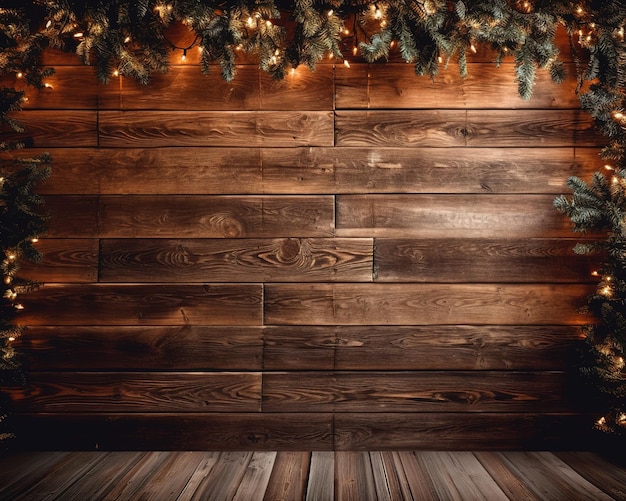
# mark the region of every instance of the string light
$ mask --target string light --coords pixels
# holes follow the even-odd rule
[[[350,65],[348,60],[344,59],[343,63],[345,67],[346,66],[348,68],[350,68]]]
[[[16,76],[17,78],[21,78],[23,77],[23,73],[21,71],[17,73]]]

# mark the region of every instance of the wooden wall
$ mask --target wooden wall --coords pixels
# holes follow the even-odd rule
[[[598,167],[597,146],[603,143],[578,105],[574,65],[568,62],[569,80],[557,87],[541,72],[532,101],[518,98],[511,61],[497,70],[486,53],[474,56],[465,81],[454,65],[433,80],[416,77],[408,64],[321,64],[314,73],[302,68],[280,83],[244,64],[231,84],[221,80],[218,71],[206,78],[194,63],[176,64],[147,88],[117,77],[108,85],[96,84],[93,69],[51,52],[57,72],[50,80],[53,88],[29,93],[28,109],[19,115],[32,135],[34,150],[52,152],[55,175],[41,188],[52,216],[49,234],[40,243],[46,262],[23,270],[46,285],[28,298],[21,321],[30,327],[20,344],[29,371],[27,388],[11,391],[21,447],[40,449],[500,449],[579,448],[589,420],[573,379],[572,356],[585,318],[576,311],[591,290],[592,261],[572,254],[575,234],[551,204],[571,174],[586,177]]]

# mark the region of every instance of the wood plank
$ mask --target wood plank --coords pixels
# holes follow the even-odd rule
[[[66,110],[61,113],[56,110],[24,110],[11,116],[19,121],[26,130],[22,133],[16,133],[4,128],[0,130],[3,136],[3,140],[8,142],[21,141],[30,147],[46,148],[53,147],[98,147],[97,124],[97,112],[82,110]]]
[[[52,468],[58,463],[67,460],[68,452],[55,451],[46,454],[27,452],[14,452],[0,456],[0,494],[7,499],[10,499],[17,494],[26,490],[26,485],[31,485],[37,482],[44,476],[44,472]]]
[[[222,452],[217,463],[213,466],[204,479],[200,482],[192,499],[219,501],[233,498],[245,473],[252,458],[253,452]]]
[[[581,328],[573,326],[491,326],[487,325],[471,326],[467,325],[395,326],[346,326],[333,328],[336,337],[335,368],[345,370],[384,370],[392,367],[396,370],[566,370],[573,366],[582,338]],[[273,361],[271,369],[286,370],[292,367],[288,364],[288,351],[294,354],[294,358],[308,360],[302,353],[321,351],[324,345],[329,352],[331,332],[326,332],[326,338],[313,338],[316,332],[309,327],[288,327],[282,329],[293,334],[294,341],[301,341],[294,347],[284,345],[284,353],[277,352],[278,346],[283,344],[279,327],[272,334],[280,340],[275,342],[277,348],[269,349],[267,330],[265,351],[266,369],[269,359]],[[302,369],[329,368],[312,364],[303,364]],[[311,331],[311,349],[303,343]],[[300,332],[300,337],[294,338]]]
[[[202,282],[208,276],[214,282],[298,282],[319,281],[332,282],[339,281],[364,282],[372,280],[373,253],[373,239],[312,239],[284,238],[280,239],[223,239],[215,240],[117,239],[101,241],[101,255],[100,282]]]
[[[176,501],[191,501],[196,492],[197,489],[208,475],[217,462],[220,454],[219,452],[207,451],[202,453],[203,458],[199,463],[197,467],[193,472],[188,482],[185,486],[182,492],[178,496]]]
[[[336,344],[336,334],[333,328],[312,326],[302,327],[275,327],[269,326],[264,329],[264,345],[263,364],[264,370],[332,370],[334,366],[334,356]]]
[[[410,451],[394,451],[393,454],[395,468],[405,473],[408,484],[409,491],[403,490],[404,499],[437,499],[437,488],[432,477],[426,472],[416,456]]]
[[[45,82],[51,86],[40,89],[27,86],[25,80],[16,78],[4,80],[4,84],[21,91],[25,91],[25,95],[28,100],[23,103],[23,110],[43,110],[47,109],[56,110],[71,110],[76,109],[93,110],[98,108],[98,83],[95,68],[88,66],[71,66],[55,65],[53,74],[45,78]]]
[[[379,282],[525,282],[577,283],[598,282],[591,274],[602,259],[598,256],[585,256],[574,253],[573,247],[580,240],[539,238],[521,239],[466,239],[456,238],[434,239],[382,239],[376,239],[374,262],[375,280]]]
[[[132,196],[109,196],[101,198],[99,220],[101,238],[186,238],[327,237],[334,236],[334,200],[331,195],[306,197],[293,196],[283,197],[277,196],[259,197],[171,196],[166,198],[155,196],[136,197]]]
[[[179,496],[190,478],[191,474],[204,456],[203,452],[182,451],[170,452],[165,461],[149,473],[149,481],[145,483],[140,492],[136,492],[135,496],[124,498],[130,500],[142,501],[178,499]]]
[[[20,262],[20,275],[39,282],[61,282],[86,283],[98,281],[98,239],[54,239],[42,238],[35,247],[42,253],[43,258],[40,263],[25,261]]]
[[[278,453],[269,451],[263,452],[258,451],[253,453],[250,461],[235,495],[232,501],[262,501],[268,485],[277,454]]]
[[[509,499],[516,499],[528,501],[541,501],[542,498],[536,495],[528,486],[522,477],[506,465],[498,454],[490,451],[483,451],[474,453],[478,460],[500,487]]]
[[[119,478],[117,483],[114,488],[107,493],[103,500],[110,501],[118,499],[127,499],[139,493],[149,479],[149,473],[156,469],[166,461],[170,455],[170,452],[158,451],[154,451],[141,457],[123,477]]]
[[[386,471],[381,451],[374,451],[369,453],[370,462],[376,491],[376,496],[379,501],[391,501],[395,497],[392,493],[393,487],[389,485],[389,475],[393,480],[393,476]]]
[[[174,147],[170,148],[56,148],[49,151],[53,158],[54,174],[38,188],[38,192],[54,194],[197,194],[262,193],[261,149],[257,148]],[[43,150],[25,149],[26,153],[31,156]],[[141,183],[128,182],[136,176],[141,176]]]
[[[64,370],[125,370],[129,369],[149,371],[170,370],[238,370],[257,371],[262,369],[263,341],[263,330],[259,327],[187,325],[162,327],[140,326],[51,326],[33,326],[16,341],[16,347],[24,356],[24,365],[29,371]]]
[[[446,68],[442,68],[437,76],[416,76],[413,65],[391,62],[384,64],[351,64],[350,70],[338,72],[336,83],[336,109],[368,108],[373,109],[433,109],[437,108],[458,109],[484,108],[497,109],[525,109],[580,108],[580,103],[575,90],[578,84],[575,65],[571,63],[565,64],[566,80],[561,84],[554,84],[546,70],[538,70],[532,99],[523,100],[519,94],[513,61],[504,63],[498,68],[492,63],[470,62],[467,66],[467,77],[461,77],[458,64],[454,61]]]
[[[328,64],[318,64],[313,72],[305,66],[297,67],[294,72],[286,76],[281,80],[274,78],[266,72],[259,72],[260,86],[260,109],[265,110],[324,110],[333,111],[335,106],[334,65]]]
[[[131,78],[120,77],[112,79],[110,84],[100,86],[98,90],[99,106],[101,110],[167,110],[178,111],[182,110],[197,111],[255,110],[260,108],[259,74],[258,67],[241,65],[236,66],[237,78],[230,82],[226,82],[219,71],[205,76],[197,65],[180,65],[172,64],[167,74],[154,73],[148,86],[140,84]]]
[[[28,296],[28,308],[22,312],[21,322],[28,325],[85,325],[89,326],[108,325],[261,325],[261,286],[253,284],[207,284],[201,285],[159,284],[151,285],[55,284],[46,284]]]
[[[249,450],[290,451],[297,450],[333,450],[332,414],[266,413],[116,413],[112,414],[92,413],[69,413],[15,414],[15,446],[22,450],[184,450]]]
[[[411,325],[456,324],[479,325],[579,325],[589,322],[588,317],[577,311],[585,302],[594,287],[584,285],[506,284],[312,284],[305,289],[295,284],[265,284],[264,319],[266,325]]]
[[[105,457],[86,472],[74,483],[65,491],[63,495],[65,499],[103,499],[109,491],[113,490],[120,481],[136,463],[141,462],[144,457],[151,453],[141,452],[131,452],[121,451],[119,452],[113,452],[101,453]]]
[[[308,477],[305,501],[318,501],[335,499],[334,479],[335,463],[335,457],[336,453],[333,451],[313,451],[311,454],[309,473]]]
[[[573,398],[567,384],[569,378],[561,372],[438,371],[391,372],[319,372],[282,372],[263,373],[262,406],[263,412],[417,412],[571,412],[579,410],[580,406]]]
[[[98,237],[98,196],[46,196],[43,210],[49,214],[47,238],[94,238]]]
[[[191,111],[148,111],[101,111],[98,115],[98,138],[100,147],[143,147],[147,148],[169,146],[235,146],[239,147],[260,146],[288,147],[299,146],[332,146],[334,142],[333,125],[333,116],[331,112],[304,111],[235,111],[229,112]],[[38,138],[40,131],[36,130]],[[55,143],[51,145],[63,145]]]
[[[21,485],[26,489],[18,492],[8,492],[2,494],[8,496],[3,499],[28,499],[46,501],[58,499],[62,499],[64,491],[68,489],[72,484],[91,468],[104,458],[102,454],[94,452],[81,452],[65,456],[48,468],[34,483]]]
[[[554,196],[544,195],[341,195],[337,196],[337,206],[336,237],[420,238],[464,238],[507,239],[572,237],[571,223],[565,217],[557,212],[553,205]]]
[[[437,498],[444,499],[482,499],[508,501],[509,499],[495,481],[470,452],[456,452],[452,454],[445,451],[419,451],[414,453],[425,472],[432,478],[437,494]]]
[[[255,412],[260,411],[261,397],[261,373],[209,372],[154,372],[150,373],[126,372],[31,372],[26,387],[8,388],[7,393],[10,397],[15,412],[39,413],[50,412],[67,413],[100,412]]]
[[[343,451],[336,453],[336,462],[335,477],[337,485],[336,499],[339,501],[358,501],[368,499],[376,499],[376,488],[369,455],[369,452],[359,452]]]
[[[511,469],[513,473],[522,477],[525,484],[541,499],[575,499],[583,501],[608,501],[613,499],[585,480],[572,470],[568,468],[553,455],[549,457],[533,452],[510,451],[497,454],[507,468]]]
[[[589,418],[578,414],[519,413],[422,413],[417,420],[415,413],[339,413],[335,414],[335,450],[522,450],[583,449],[589,446]]]
[[[386,146],[401,147],[458,147],[462,146],[491,147],[535,147],[598,146],[606,141],[596,129],[590,119],[577,110],[422,110],[336,111],[336,145],[362,147]]]
[[[386,110],[376,111],[347,111],[341,110],[335,112],[335,126],[336,146],[367,147],[455,147],[466,146],[467,126],[465,111],[461,112],[450,110],[390,111]]]
[[[569,191],[565,181],[573,174],[586,179],[603,164],[600,160],[597,149],[575,148],[460,148],[456,149],[419,147],[412,148],[392,147],[386,144],[372,147],[298,148],[288,155],[281,149],[270,148],[261,150],[265,191],[277,193],[302,193],[306,192],[347,194],[354,193],[549,193],[558,194]]]
[[[265,493],[264,499],[268,501],[287,501],[304,499],[311,456],[311,452],[280,452],[276,457],[274,468]]]
[[[595,126],[592,118],[580,110],[499,110],[495,111],[468,110],[466,132],[467,144],[473,146],[492,146],[501,148],[512,146],[526,146],[530,147],[543,146],[598,146],[606,143],[606,139]]]
[[[572,469],[591,483],[616,499],[626,499],[626,470],[617,462],[608,460],[597,454],[590,452],[576,452],[562,451],[555,453],[557,457],[563,461]]]
[[[53,157],[54,175],[38,188],[38,193],[61,194],[185,194],[189,195],[228,194],[260,194],[439,193],[533,193],[560,194],[570,191],[565,182],[572,174],[586,179],[603,165],[597,148],[460,148],[453,150],[443,148],[359,147],[299,147],[290,149],[288,156],[283,148],[186,147],[182,148],[61,148],[47,149]],[[26,149],[23,156],[31,156],[41,152],[37,149]],[[128,182],[140,172],[141,183]],[[22,156],[19,152],[11,155]]]

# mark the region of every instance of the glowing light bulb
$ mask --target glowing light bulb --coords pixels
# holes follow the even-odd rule
[[[591,275],[595,277],[599,276],[599,272],[595,270],[591,272]]]
[[[477,50],[475,46],[473,45],[475,44],[471,44],[470,47],[471,52],[473,53],[477,53]]]
[[[612,289],[608,285],[601,288],[600,293],[605,296],[611,296],[612,292]]]
[[[350,33],[349,29],[346,28],[343,30],[343,34],[346,35],[346,36],[350,34]]]
[[[8,341],[12,342],[15,341],[16,338],[12,336],[11,335],[8,339]]]
[[[355,46],[353,46],[352,51],[353,55],[355,55],[356,56],[358,52],[358,48]]]
[[[47,30],[48,29],[49,29],[52,24],[52,21],[50,20],[48,20],[45,26]]]
[[[113,76],[117,77],[119,76],[119,72],[117,69],[113,71]]]
[[[124,43],[129,43],[131,40],[131,38],[132,37],[128,36],[124,39]]]
[[[23,310],[24,308],[24,306],[23,305],[18,303],[14,306],[16,310]]]
[[[248,27],[253,27],[254,25],[254,21],[252,17],[248,17],[247,22]]]
[[[613,166],[612,166],[608,164],[604,165],[604,168],[609,171],[614,170]]]
[[[343,59],[345,60],[343,62],[344,66],[347,66],[345,67],[350,68],[350,64],[349,64],[348,60]]]
[[[266,21],[266,26],[268,27],[272,26],[272,22],[269,20]]]
[[[17,78],[21,78],[23,77],[23,73],[22,72],[18,72],[16,75]]]
[[[330,17],[333,15],[334,11],[332,10],[333,9],[329,10],[327,14],[329,18]]]
[[[83,32],[78,32],[73,35],[74,38],[82,38],[84,36]]]
[[[45,88],[53,89],[53,86],[49,83],[46,82],[44,85]]]
[[[605,417],[601,417],[596,423],[601,426],[602,426],[606,424],[606,420]]]
[[[8,276],[7,275],[4,279],[4,283],[8,285],[9,284],[12,282],[12,277]]]
[[[10,254],[6,257],[10,260],[8,261],[14,261],[16,259],[16,255],[14,254]]]
[[[185,49],[184,48],[183,53],[181,57],[181,60],[184,62],[187,58],[187,49]]]

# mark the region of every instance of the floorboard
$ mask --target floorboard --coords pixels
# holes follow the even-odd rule
[[[626,469],[596,454],[589,452],[468,452],[432,451],[240,452],[157,451],[147,452],[27,452],[0,456],[0,501],[81,500],[140,500],[177,501],[204,500],[231,501],[321,501],[344,500],[365,501],[496,500],[527,501],[626,501]]]

